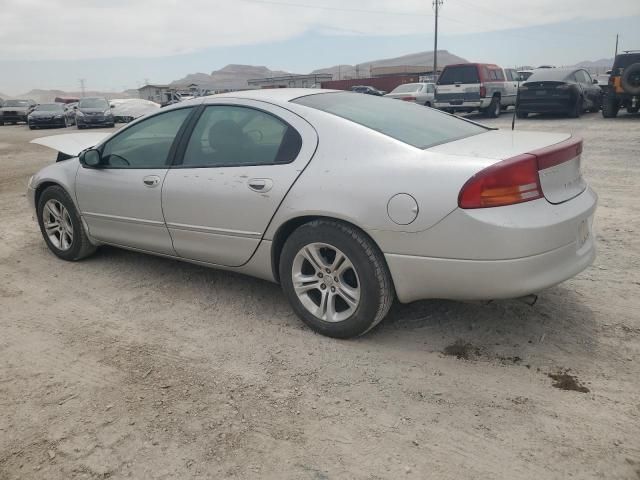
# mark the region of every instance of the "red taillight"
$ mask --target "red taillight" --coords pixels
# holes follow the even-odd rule
[[[402,100],[407,101],[415,101],[416,99],[416,97],[408,96],[410,97],[403,97]]]
[[[481,84],[480,87],[480,96],[481,98],[486,97],[486,88],[485,86]]]
[[[514,204],[542,198],[542,191],[539,180],[537,158],[533,155],[525,154],[498,163],[483,170],[466,182],[459,195],[459,208],[469,209],[502,206]]]
[[[581,138],[572,138],[561,143],[540,149],[499,162],[479,172],[466,182],[459,194],[458,203],[461,208],[470,209],[502,206],[520,203],[543,198],[543,194],[538,171],[553,167],[577,157],[582,153],[583,142]]]

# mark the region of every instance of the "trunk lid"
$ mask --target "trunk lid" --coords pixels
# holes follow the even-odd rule
[[[497,130],[430,148],[426,151],[442,153],[448,155],[469,157],[487,160],[485,167],[526,154],[537,158],[540,184],[544,196],[550,203],[559,204],[574,198],[585,190],[586,184],[581,174],[582,139],[567,134],[553,133],[506,131]]]

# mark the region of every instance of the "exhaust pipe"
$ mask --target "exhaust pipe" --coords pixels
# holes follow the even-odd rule
[[[530,306],[534,306],[538,299],[538,295],[534,294],[532,294],[521,297],[515,299]]]

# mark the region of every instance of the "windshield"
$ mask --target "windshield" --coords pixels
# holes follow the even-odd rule
[[[27,107],[29,104],[29,102],[25,100],[6,100],[4,106],[7,107]]]
[[[109,104],[107,103],[106,99],[102,98],[82,98],[79,103],[79,108],[88,108],[105,109],[109,108]]]
[[[478,74],[478,69],[476,65],[461,65],[463,66],[446,67],[436,83],[439,85],[451,85],[456,83],[467,84],[472,84],[481,83]]]
[[[42,104],[38,106],[37,106],[35,110],[40,111],[63,111],[63,106],[60,104]]]
[[[331,93],[310,95],[293,100],[292,102],[320,110],[346,119],[364,126],[415,147],[423,149],[486,132],[489,129],[468,121],[412,103],[398,101],[393,99],[366,95],[358,95],[347,92]]]
[[[403,93],[416,92],[421,90],[422,86],[423,85],[418,83],[414,83],[412,84],[407,84],[401,85],[395,88],[391,93]]]

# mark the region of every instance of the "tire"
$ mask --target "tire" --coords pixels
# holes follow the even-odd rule
[[[431,102],[427,101],[428,102],[425,102],[424,106],[429,107],[431,107]]]
[[[602,102],[601,98],[597,101],[594,100],[594,102],[592,106],[589,110],[590,113],[597,113],[600,111]]]
[[[640,95],[640,62],[631,65],[625,68],[622,75],[621,80],[621,86],[627,94],[631,95],[636,96]]]
[[[521,111],[520,109],[516,109],[516,117],[519,119],[524,119],[528,118],[529,113],[527,112]]]
[[[301,226],[290,235],[282,249],[279,267],[280,278],[283,290],[294,311],[306,325],[318,333],[335,338],[349,338],[362,335],[377,325],[387,314],[395,296],[391,277],[384,258],[378,248],[361,230],[341,222],[329,220],[315,220]],[[293,275],[308,279],[298,281],[298,288],[306,288],[300,295],[295,290]],[[351,305],[346,302],[345,298],[351,298]],[[345,257],[344,263],[338,260]],[[324,310],[321,305],[328,305]]]
[[[619,112],[620,106],[618,100],[615,95],[615,93],[609,92],[606,96],[603,101],[602,110],[602,114],[604,118],[615,118]]]
[[[114,128],[115,127],[115,123],[111,123],[108,127],[110,128]]]
[[[500,97],[498,96],[493,96],[490,105],[486,108],[485,115],[489,118],[496,118],[500,116],[501,110],[500,101]]]
[[[580,118],[583,112],[584,104],[584,100],[582,96],[579,96],[575,104],[571,108],[568,114],[569,118]]]
[[[77,129],[81,130],[79,129],[84,129],[85,127],[85,126],[77,124],[76,123]]]
[[[30,125],[28,126],[30,130],[34,130],[36,127]]]
[[[633,114],[638,113],[638,112],[640,109],[640,107],[636,107],[638,106],[634,107],[627,107],[627,111],[629,114]]]
[[[44,190],[38,201],[37,208],[38,221],[42,235],[49,249],[59,258],[69,261],[77,261],[95,253],[96,247],[90,243],[83,226],[82,222],[73,202],[65,190],[58,186],[51,186]],[[45,218],[64,227],[68,233],[62,233],[59,228],[52,233],[53,241],[47,232],[47,228],[45,224]],[[66,249],[63,241],[53,242],[64,237],[67,245]],[[57,207],[61,205],[63,207],[62,211]],[[62,216],[63,222],[58,221]],[[59,214],[56,216],[54,210]]]

